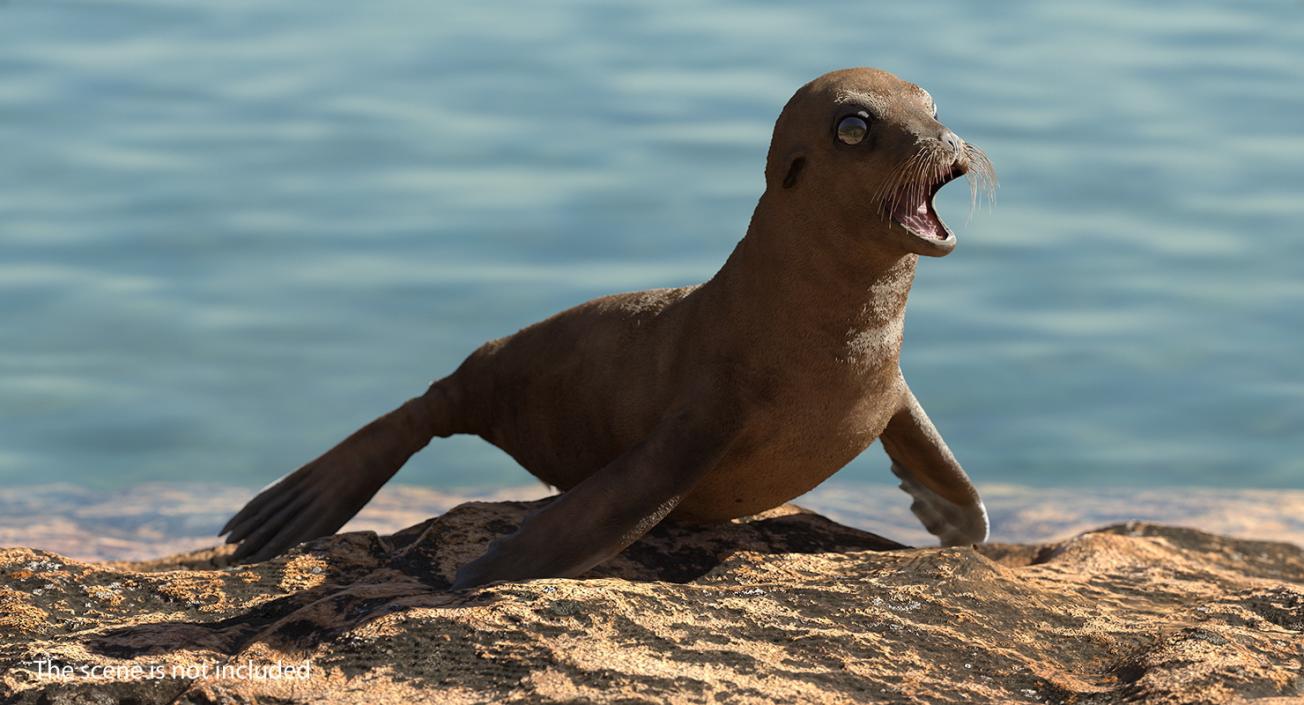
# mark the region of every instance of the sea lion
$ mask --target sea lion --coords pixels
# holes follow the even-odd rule
[[[456,574],[454,590],[501,580],[575,576],[618,553],[666,517],[702,522],[726,520],[772,508],[815,487],[879,438],[925,527],[947,545],[983,542],[989,527],[981,498],[906,384],[899,366],[905,308],[918,257],[950,254],[957,240],[933,210],[933,197],[944,184],[962,175],[992,176],[989,160],[936,120],[936,108],[929,93],[882,70],[857,68],[828,73],[799,88],[778,117],[765,166],[766,185],[745,235],[718,273],[703,285],[610,295],[577,306],[477,349],[451,374],[257,495],[221,531],[237,543],[236,560],[264,560],[303,540],[333,533],[355,514],[402,465],[434,437],[474,433],[507,452],[532,474],[564,492]]]

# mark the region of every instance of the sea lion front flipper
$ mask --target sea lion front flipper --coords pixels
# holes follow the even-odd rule
[[[659,425],[652,435],[535,513],[527,517],[515,533],[493,542],[485,554],[460,568],[450,589],[458,590],[497,581],[552,577],[573,577],[616,555],[661,521],[720,459],[734,435],[720,426],[720,417],[710,418],[702,413],[685,413],[668,418]]]
[[[444,397],[428,391],[426,396],[417,398],[374,420],[322,455],[264,489],[230,520],[218,534],[228,534],[227,543],[241,543],[231,557],[236,562],[256,562],[268,559],[303,541],[332,534],[350,520],[402,466],[410,457],[430,442],[434,435],[443,435]]]
[[[892,462],[892,471],[901,481],[900,487],[914,498],[911,509],[929,531],[940,538],[941,544],[947,546],[980,543],[986,540],[989,528],[987,513],[977,491],[912,393],[906,388],[904,405],[892,418],[881,436],[883,446]]]

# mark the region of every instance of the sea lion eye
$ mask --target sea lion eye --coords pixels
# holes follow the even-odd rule
[[[840,141],[846,144],[852,145],[860,143],[865,137],[869,127],[867,122],[863,117],[853,115],[842,118],[837,127],[837,136]]]

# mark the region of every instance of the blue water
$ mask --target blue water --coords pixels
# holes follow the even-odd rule
[[[813,76],[844,65],[879,65],[928,88],[949,127],[989,152],[1002,178],[997,207],[967,219],[963,186],[947,188],[939,208],[962,238],[953,256],[923,262],[908,316],[905,373],[957,454],[978,481],[1047,485],[1223,485],[1304,488],[1304,233],[1304,8],[1295,0],[1205,3],[641,3],[217,2],[10,0],[0,4],[0,483],[68,481],[118,487],[148,480],[214,479],[255,486],[286,472],[451,369],[476,345],[600,293],[697,282],[711,275],[741,235],[762,185],[762,167],[772,122],[792,90]],[[475,439],[439,441],[399,477],[434,486],[520,484],[527,476],[504,455]],[[874,448],[843,472],[850,479],[887,480],[884,457]]]

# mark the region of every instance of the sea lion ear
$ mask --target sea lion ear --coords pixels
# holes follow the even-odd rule
[[[806,158],[799,154],[793,157],[789,163],[788,169],[782,183],[783,188],[787,189],[795,186],[800,175],[805,166]]]

